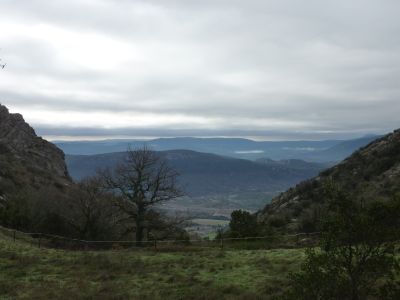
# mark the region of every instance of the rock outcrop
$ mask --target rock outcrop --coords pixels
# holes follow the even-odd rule
[[[72,183],[67,170],[64,160],[64,153],[53,144],[37,136],[33,128],[26,123],[20,114],[11,114],[6,107],[0,104],[0,195],[26,187],[37,189],[45,187],[53,186],[58,189],[63,189]]]

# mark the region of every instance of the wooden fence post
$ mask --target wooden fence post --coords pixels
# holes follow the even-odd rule
[[[220,243],[220,245],[221,251],[224,247],[224,242],[223,237],[221,234]]]
[[[157,250],[157,241],[158,240],[154,239],[154,248],[156,252]]]

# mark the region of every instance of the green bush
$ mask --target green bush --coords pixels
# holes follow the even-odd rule
[[[320,250],[310,249],[306,251],[306,260],[302,266],[301,272],[291,275],[291,288],[287,293],[284,299],[322,299],[326,300],[333,299],[353,300],[370,299],[396,299],[400,292],[398,283],[394,280],[400,269],[398,260],[395,255],[396,242],[400,237],[400,199],[396,198],[386,203],[380,202],[372,202],[368,204],[361,202],[354,201],[346,194],[339,190],[332,190],[328,209],[329,213],[322,218],[321,227],[321,233]]]
[[[259,235],[259,225],[257,221],[256,215],[255,215],[243,210],[236,210],[231,213],[231,220],[229,224],[230,232],[230,237],[255,237]]]

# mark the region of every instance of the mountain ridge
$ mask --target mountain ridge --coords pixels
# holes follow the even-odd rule
[[[317,164],[304,162],[305,166],[309,164],[310,168],[297,169],[291,168],[286,165],[274,162],[273,164],[267,165],[243,159],[232,158],[209,153],[203,153],[190,150],[184,150],[170,150],[157,152],[169,162],[181,175],[181,183],[189,188],[189,194],[200,196],[213,194],[256,191],[269,192],[282,190],[303,179],[312,177],[325,167],[321,164]],[[126,152],[113,153],[94,155],[82,155],[78,156],[70,155],[66,155],[66,160],[71,176],[77,180],[95,173],[96,168],[107,167],[112,167],[116,164],[123,161]]]
[[[300,159],[312,162],[326,162],[339,161],[375,138],[370,136],[352,140],[332,140],[310,141],[257,141],[241,138],[196,138],[194,137],[162,138],[151,140],[120,140],[116,139],[112,140],[92,141],[60,141],[54,142],[67,154],[100,154],[125,151],[129,146],[136,148],[145,145],[156,151],[183,149],[232,157],[253,160],[267,157],[274,160],[293,159]],[[336,150],[330,151],[328,150],[334,147],[342,144],[340,153]],[[360,141],[360,143],[354,143],[351,141]]]

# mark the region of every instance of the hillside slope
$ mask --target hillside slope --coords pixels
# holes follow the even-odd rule
[[[157,152],[168,161],[170,165],[180,173],[180,183],[189,196],[200,196],[253,191],[262,192],[272,192],[281,191],[298,182],[316,175],[320,171],[325,167],[323,165],[304,162],[303,168],[292,167],[288,164],[280,163],[276,162],[267,164],[258,163],[246,160],[220,156],[217,155],[186,150],[173,150]],[[108,167],[112,167],[124,160],[126,153],[124,152],[123,152],[96,155],[67,155],[66,160],[70,174],[76,180],[95,174],[97,169]]]
[[[36,135],[34,130],[26,123],[20,114],[11,114],[6,107],[0,104],[0,196],[27,187],[38,189],[45,186],[46,187],[53,186],[60,189],[72,183],[67,170],[64,160],[64,153],[54,145],[41,138]]]
[[[297,229],[306,223],[316,216],[318,208],[326,202],[324,195],[324,186],[328,181],[332,181],[343,189],[349,192],[353,197],[367,200],[372,198],[379,199],[383,199],[391,197],[396,193],[400,191],[400,129],[374,141],[354,153],[339,164],[322,172],[319,176],[303,182],[276,197],[271,203],[258,213],[260,220],[278,223],[283,226],[288,226],[293,229]]]

